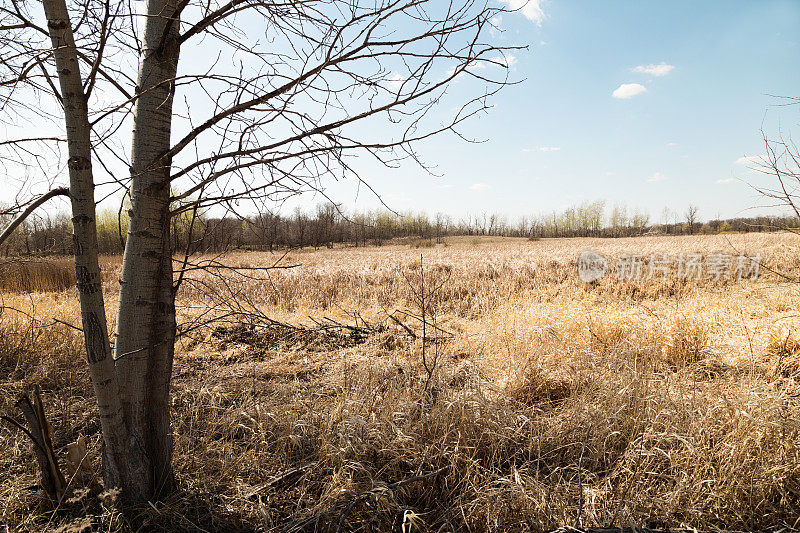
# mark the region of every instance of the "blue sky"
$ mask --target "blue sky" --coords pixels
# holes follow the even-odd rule
[[[511,77],[522,81],[495,98],[492,112],[467,126],[466,133],[487,141],[478,145],[465,143],[452,136],[442,136],[421,146],[424,159],[438,167],[434,178],[409,163],[394,171],[364,164],[361,173],[393,209],[448,213],[456,217],[492,211],[514,217],[548,212],[596,199],[647,209],[656,223],[665,206],[681,213],[690,202],[698,205],[703,219],[749,215],[761,201],[744,182],[767,183],[736,160],[763,153],[760,127],[774,134],[779,123],[786,133],[798,127],[798,107],[778,107],[775,95],[800,96],[799,1],[579,1],[530,2],[518,12],[503,14],[495,39],[505,44],[529,45],[529,50],[515,53]],[[377,200],[346,182],[330,187],[331,196],[349,209],[374,208]],[[475,90],[468,79],[455,84],[453,92]],[[523,2],[506,0],[513,8]],[[307,198],[302,203],[313,203],[319,199]]]
[[[519,10],[501,15],[488,39],[498,46],[528,46],[508,58],[511,80],[519,81],[493,98],[490,112],[460,129],[466,136],[486,141],[472,145],[449,133],[427,141],[417,148],[425,163],[436,166],[434,177],[411,162],[390,170],[365,157],[351,163],[388,206],[396,211],[443,212],[456,219],[486,213],[504,214],[511,220],[553,212],[588,201],[605,200],[609,207],[619,204],[651,213],[651,222],[661,222],[664,207],[681,214],[691,202],[699,207],[701,218],[746,216],[766,211],[754,208],[765,202],[746,184],[768,185],[770,181],[737,162],[764,153],[760,129],[774,136],[780,126],[786,134],[798,133],[800,106],[781,107],[776,95],[800,97],[800,0],[718,1],[667,1],[489,0]],[[327,194],[347,211],[381,208],[381,201],[353,179],[327,183]],[[451,102],[461,102],[482,92],[484,82],[461,75],[448,90],[448,98],[439,111],[442,122],[452,115]],[[58,119],[55,124],[2,124],[6,136],[57,134],[63,126]],[[204,64],[217,58],[206,45],[196,45],[183,51],[182,68],[204,71]],[[196,90],[187,92],[196,122],[211,112]],[[281,206],[288,213],[297,203],[309,210],[325,198],[310,193]],[[389,133],[368,123],[361,132],[368,139],[383,139]],[[118,140],[121,147],[129,146],[129,130],[122,128]],[[40,106],[60,115],[56,101],[41,101]],[[127,175],[125,165],[110,161],[113,173]],[[27,175],[7,170],[0,183]],[[57,161],[56,180],[65,181],[63,161]],[[109,208],[120,200],[117,194],[102,205]],[[259,20],[251,21],[255,37],[261,29]],[[182,135],[176,124],[173,141]]]

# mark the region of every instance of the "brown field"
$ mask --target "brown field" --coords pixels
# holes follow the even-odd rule
[[[81,324],[68,259],[51,259],[46,266],[0,264],[0,413],[11,413],[18,394],[40,384],[57,446],[66,466],[68,444],[85,435],[91,467],[72,475],[73,497],[55,512],[42,505],[33,487],[38,477],[29,440],[5,426],[0,432],[0,522],[11,531],[68,527],[104,530],[186,530],[387,531],[406,510],[417,531],[545,531],[564,525],[623,525],[757,530],[800,528],[800,287],[762,268],[760,280],[661,280],[581,282],[576,273],[576,256],[587,247],[611,257],[624,253],[760,253],[765,266],[797,279],[800,274],[800,238],[789,233],[715,236],[543,240],[456,238],[436,247],[393,246],[294,251],[280,262],[297,268],[240,276],[222,270],[188,277],[178,295],[180,331],[173,382],[174,458],[181,493],[130,516],[105,507],[93,473],[99,470],[100,438],[79,332],[64,324]],[[113,330],[119,258],[103,259],[108,312]],[[242,252],[225,255],[223,261],[241,266],[271,266],[280,255]],[[361,328],[359,334],[337,327],[295,330],[265,324],[265,317],[290,325],[344,324]],[[425,344],[417,300],[425,276]]]

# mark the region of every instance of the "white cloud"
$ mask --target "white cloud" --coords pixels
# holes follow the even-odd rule
[[[453,185],[451,184],[441,184],[436,186],[437,189],[448,189],[453,187]]]
[[[516,64],[517,63],[517,59],[514,55],[510,54],[506,54],[504,55],[498,56],[492,59],[493,62],[508,68]]]
[[[502,22],[502,16],[498,14],[499,15],[493,16],[490,20],[490,33],[492,36],[496,36],[504,30],[501,28]]]
[[[735,178],[727,178],[725,179],[720,179],[716,180],[716,183],[719,184],[725,184],[730,183],[735,181]]]
[[[477,191],[483,191],[488,190],[492,187],[490,185],[483,183],[475,183],[469,187],[470,190]]]
[[[678,143],[674,142],[668,142],[667,145],[669,147],[674,147],[678,145]]]
[[[522,148],[522,152],[528,153],[533,151],[546,152],[554,152],[562,150],[560,147],[552,146],[541,146],[536,148]]]
[[[647,181],[652,183],[654,182],[658,182],[663,181],[667,179],[667,176],[659,172],[655,172],[654,174],[647,178]]]
[[[756,155],[754,156],[745,156],[738,158],[735,162],[735,164],[742,165],[756,165],[765,163],[765,157],[760,155]]]
[[[675,68],[674,65],[667,64],[663,62],[659,64],[639,65],[632,69],[633,72],[642,73],[660,77],[666,75]]]
[[[643,85],[636,83],[632,83],[628,84],[621,84],[617,89],[613,91],[612,96],[619,99],[628,99],[640,94],[644,93],[647,89]]]
[[[616,175],[616,172],[612,171],[607,171],[603,173],[605,174],[603,175],[608,176],[612,176]]]
[[[455,77],[457,78],[465,74],[465,71],[474,71],[484,69],[486,68],[486,63],[483,61],[472,61]],[[456,72],[456,68],[461,68],[461,64],[457,67],[450,68],[446,73],[446,75],[449,79]],[[492,60],[498,63],[502,62],[505,64],[502,57],[499,57]]]
[[[406,80],[403,76],[396,72],[395,72],[387,79],[388,85],[391,90],[396,91],[400,89]]]
[[[542,0],[500,0],[501,3],[507,5],[512,11],[518,11],[531,21],[540,26],[545,17],[545,15],[541,7]]]

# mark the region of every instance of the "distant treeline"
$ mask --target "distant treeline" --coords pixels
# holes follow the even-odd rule
[[[237,249],[274,250],[295,247],[314,247],[382,245],[394,239],[406,238],[419,242],[436,243],[449,236],[497,236],[537,238],[571,237],[627,237],[648,234],[664,234],[675,235],[737,232],[777,231],[789,228],[800,229],[800,224],[795,217],[755,217],[699,221],[696,207],[690,206],[682,214],[665,209],[659,222],[653,222],[646,212],[617,205],[607,211],[605,202],[599,201],[584,204],[558,212],[508,220],[505,216],[494,214],[473,215],[456,220],[439,212],[432,216],[410,213],[398,214],[387,211],[358,213],[347,213],[332,203],[322,204],[310,213],[297,209],[290,215],[267,213],[241,218],[220,218],[201,213],[184,212],[172,220],[173,246],[176,252],[185,250],[188,244],[191,252],[210,252]],[[8,255],[72,253],[71,222],[65,213],[27,220],[4,245],[1,254]],[[102,254],[122,253],[128,224],[126,217],[121,219],[113,211],[101,211],[98,215],[98,247]],[[8,221],[0,219],[0,229]]]

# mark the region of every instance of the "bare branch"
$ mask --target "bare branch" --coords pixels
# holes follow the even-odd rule
[[[57,196],[69,196],[69,189],[65,187],[60,187],[49,191],[27,205],[27,207],[16,217],[10,223],[0,234],[0,246],[26,218],[39,207],[49,200]]]

